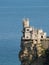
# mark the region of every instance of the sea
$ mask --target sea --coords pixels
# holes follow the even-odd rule
[[[0,40],[0,65],[20,65],[19,57],[18,53],[19,55],[20,47],[20,40],[13,40],[4,39]]]

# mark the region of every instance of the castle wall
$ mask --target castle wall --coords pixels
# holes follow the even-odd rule
[[[42,39],[41,42],[43,46],[45,49],[49,48],[49,38],[45,38],[47,39]]]

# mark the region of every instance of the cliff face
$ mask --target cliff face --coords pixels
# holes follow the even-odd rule
[[[31,40],[30,41],[26,41],[22,40],[24,42],[22,43],[21,41],[21,50],[19,54],[20,62],[21,60],[21,65],[40,65],[38,64],[42,65],[43,63],[44,58],[42,58],[42,56],[44,53],[44,49],[40,43],[36,45],[37,44],[33,44]],[[25,43],[26,42],[28,43]]]

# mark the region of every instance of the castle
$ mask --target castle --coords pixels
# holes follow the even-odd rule
[[[29,64],[32,65],[31,63],[33,62],[34,60],[36,60],[37,57],[41,57],[43,53],[44,54],[44,50],[47,49],[49,47],[49,37],[48,38],[46,32],[43,31],[42,29],[36,29],[33,27],[30,26],[30,24],[29,24],[29,19],[25,19],[23,20],[23,30],[22,30],[22,33],[23,33],[22,37],[21,37],[21,50],[19,55],[19,57],[22,64],[22,65],[29,65]],[[34,65],[34,64],[33,65]],[[35,65],[36,65],[36,64]]]

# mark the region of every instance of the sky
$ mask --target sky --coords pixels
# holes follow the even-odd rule
[[[21,30],[22,32],[22,19],[25,18],[29,18],[30,22],[30,25],[35,27],[36,28],[41,29],[42,28],[47,34],[48,36],[49,34],[49,0],[0,0],[0,39],[13,39],[11,40],[16,39],[20,39],[22,35]]]

